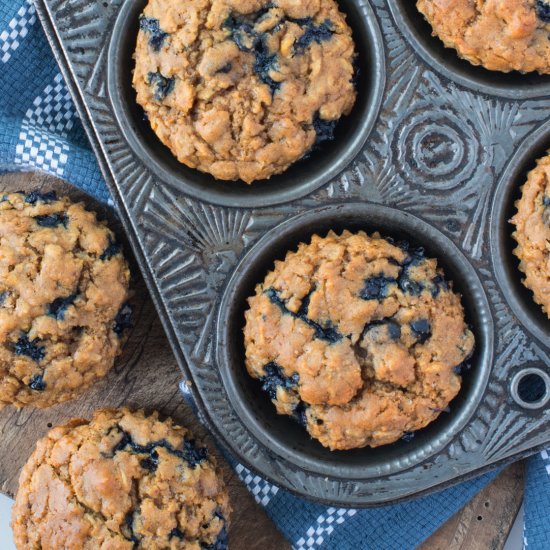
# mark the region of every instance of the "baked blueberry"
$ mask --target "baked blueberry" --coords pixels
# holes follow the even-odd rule
[[[326,141],[334,141],[334,134],[335,130],[338,120],[325,120],[320,117],[318,111],[313,118],[312,126],[316,133],[315,144],[318,145]]]
[[[333,26],[330,20],[327,19],[318,25],[314,23],[311,17],[301,20],[301,22],[305,27],[304,33],[297,40],[294,44],[294,51],[298,54],[302,53],[311,43],[315,41],[319,44],[324,41],[327,41],[331,39],[333,35]]]
[[[36,191],[28,193],[25,197],[25,202],[29,204],[36,204],[37,202],[50,203],[57,200],[57,196],[55,191],[51,191],[43,193]]]
[[[270,301],[274,304],[285,314],[300,319],[315,330],[316,338],[334,343],[340,340],[342,336],[330,321],[323,323],[316,322],[308,317],[308,312],[309,296],[304,297],[300,308],[297,312],[293,312],[288,309],[284,301],[280,297],[275,289],[270,288],[265,291]]]
[[[43,345],[40,345],[41,341],[39,338],[34,338],[33,340],[29,340],[28,334],[24,334],[19,337],[14,346],[14,354],[20,356],[26,356],[36,362],[40,362],[45,356],[45,349]]]
[[[48,309],[48,314],[54,317],[58,320],[63,320],[68,307],[73,304],[78,294],[71,294],[70,296],[57,298],[49,304]]]
[[[289,389],[296,386],[299,381],[299,376],[295,373],[289,377],[284,374],[280,366],[274,362],[270,362],[264,366],[264,376],[260,378],[262,385],[262,390],[268,393],[272,400],[277,398],[277,390],[279,387]]]
[[[417,342],[423,344],[431,335],[431,325],[427,319],[421,319],[410,322],[409,325]]]
[[[55,213],[57,214],[43,215],[35,216],[34,218],[38,225],[42,227],[56,227],[60,225],[67,226],[68,219],[66,215],[62,213]]]
[[[100,259],[104,261],[109,259],[114,256],[115,256],[121,252],[121,248],[120,247],[113,237],[113,236],[109,235],[108,240],[108,244],[107,246],[100,256]]]
[[[359,293],[360,297],[365,300],[378,300],[387,296],[389,285],[396,285],[396,279],[392,277],[386,277],[383,275],[376,275],[376,276],[368,278],[365,282],[364,286]]]
[[[550,23],[550,3],[544,0],[536,0],[536,13],[539,19],[545,23]]]
[[[133,326],[132,321],[133,310],[130,304],[127,302],[122,305],[115,318],[113,326],[113,330],[119,337],[122,336],[125,330],[130,328]]]
[[[148,42],[152,49],[157,52],[161,49],[166,39],[169,35],[165,32],[161,30],[159,21],[157,19],[141,16],[139,21],[139,25],[140,29],[149,34],[149,38]]]
[[[39,375],[34,375],[30,380],[29,384],[28,385],[30,389],[37,391],[43,391],[46,389],[46,385],[43,379],[43,375],[37,374]]]
[[[153,87],[154,91],[154,97],[157,101],[161,101],[169,94],[173,91],[175,82],[174,78],[169,78],[165,77],[159,72],[150,72],[148,75],[148,80],[149,84]]]

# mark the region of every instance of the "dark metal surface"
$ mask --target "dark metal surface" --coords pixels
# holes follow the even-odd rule
[[[512,397],[511,380],[527,368],[550,369],[549,324],[520,282],[509,223],[517,188],[550,137],[547,124],[539,128],[550,116],[550,79],[546,77],[496,74],[466,65],[431,36],[410,2],[393,0],[342,0],[359,46],[362,76],[358,107],[335,143],[283,175],[249,188],[238,184],[221,184],[177,164],[140,121],[129,84],[135,18],[144,1],[37,0],[38,11],[74,97],[179,362],[200,411],[213,433],[246,464],[277,484],[303,496],[343,505],[370,506],[419,494],[467,478],[490,467],[526,454],[550,442],[550,423],[542,408],[521,407]],[[476,336],[477,352],[459,397],[452,403],[451,412],[417,434],[411,443],[400,442],[380,449],[330,453],[293,427],[288,420],[277,416],[244,373],[240,329],[245,296],[284,249],[332,226],[377,230],[421,244],[437,257],[463,295],[467,314]],[[384,90],[381,108],[377,104],[380,90]]]

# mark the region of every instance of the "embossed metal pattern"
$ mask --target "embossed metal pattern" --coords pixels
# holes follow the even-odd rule
[[[374,111],[372,129],[362,149],[346,160],[347,169],[282,205],[275,191],[253,207],[217,206],[214,197],[188,192],[184,171],[177,174],[183,183],[165,183],[148,160],[139,156],[126,140],[109,97],[108,67],[113,27],[123,4],[133,0],[115,0],[105,3],[82,0],[37,0],[38,10],[85,125],[181,367],[200,412],[214,434],[248,466],[285,489],[322,501],[354,506],[377,505],[429,491],[530,452],[550,442],[550,422],[540,410],[528,410],[514,402],[509,389],[514,375],[533,366],[550,370],[549,324],[538,325],[539,333],[530,326],[538,307],[519,292],[521,275],[513,270],[511,229],[505,221],[514,187],[533,163],[549,133],[545,124],[550,117],[549,78],[496,75],[477,68],[470,72],[447,51],[442,54],[434,37],[422,36],[422,25],[404,0],[348,0],[342,4],[364,12],[368,25],[380,27],[375,48],[383,57],[375,84],[384,90],[381,108]],[[411,215],[453,246],[440,248],[436,241],[424,243],[438,250],[458,249],[474,275],[475,285],[457,279],[482,352],[493,359],[486,384],[474,366],[458,399],[473,399],[472,411],[458,402],[441,422],[418,433],[408,445],[402,442],[384,448],[390,459],[381,461],[378,450],[334,454],[322,474],[314,449],[291,456],[279,445],[270,445],[254,425],[244,422],[242,408],[228,397],[233,394],[215,334],[223,341],[225,314],[220,308],[244,273],[242,260],[263,237],[285,231],[280,224],[296,215],[343,202],[383,205]],[[442,257],[455,276],[464,272]],[[356,474],[362,459],[368,467],[363,475]],[[539,142],[528,136],[536,130]],[[499,202],[499,193],[506,199],[503,207]]]

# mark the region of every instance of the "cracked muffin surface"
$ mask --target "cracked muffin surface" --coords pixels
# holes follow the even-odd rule
[[[534,301],[541,306],[546,315],[550,318],[550,150],[547,155],[537,161],[537,166],[528,175],[526,183],[521,188],[522,196],[515,204],[517,212],[510,221],[515,225],[516,229],[513,235],[518,244],[513,253],[520,259],[519,269],[526,275],[522,282],[533,293]]]
[[[153,130],[180,162],[223,180],[241,180],[250,183],[282,172],[322,141],[333,139],[334,127],[341,116],[350,113],[356,97],[353,81],[355,50],[350,29],[334,0],[185,0],[150,0],[141,16],[136,48],[133,84],[137,92],[137,102],[143,107]]]
[[[46,407],[74,397],[108,372],[121,348],[121,338],[130,321],[130,308],[126,302],[128,295],[129,269],[113,234],[104,223],[98,222],[95,213],[86,210],[81,203],[74,204],[67,198],[57,198],[54,192],[44,193],[9,193],[0,197],[0,407],[7,404]]]
[[[291,416],[305,427],[310,435],[332,450],[389,444],[425,426],[435,419],[458,393],[461,385],[460,370],[473,353],[474,337],[466,324],[460,298],[445,279],[435,260],[425,257],[423,249],[410,249],[406,242],[394,243],[377,235],[344,231],[340,236],[331,231],[324,239],[314,234],[310,244],[300,244],[296,252],[288,252],[284,261],[275,261],[275,267],[257,287],[255,295],[249,298],[244,330],[246,367],[252,377],[259,379],[275,405],[278,413]]]
[[[417,7],[433,28],[433,35],[439,37],[447,47],[456,49],[460,56],[475,65],[481,65],[490,70],[505,72],[516,70],[522,72],[538,72],[544,74],[550,74],[550,2],[546,0],[418,0]]]
[[[156,413],[145,415],[143,411],[132,412],[128,409],[106,410],[96,411],[91,420],[73,419],[68,424],[52,429],[38,444],[22,471],[12,517],[15,545],[20,550],[34,549],[51,550],[69,549],[82,550],[125,550],[140,549],[225,550],[227,546],[228,495],[206,448],[197,446],[186,429],[176,425],[169,419],[161,421]]]

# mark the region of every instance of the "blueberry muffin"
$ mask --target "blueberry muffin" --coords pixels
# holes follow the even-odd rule
[[[190,0],[183,2],[168,0],[150,0],[142,14],[135,53],[133,84],[137,92],[137,101],[143,108],[155,133],[180,161],[188,166],[211,174],[219,180],[241,180],[250,183],[282,172],[323,140],[332,139],[335,125],[340,117],[350,113],[356,97],[353,81],[355,50],[350,29],[334,0]]]
[[[128,293],[129,269],[112,232],[81,204],[72,204],[68,198],[57,198],[54,192],[45,193],[31,192],[0,195],[0,407],[6,405],[46,407],[74,397],[108,372],[121,348],[121,338],[130,321],[130,309],[127,303]]]
[[[513,235],[518,244],[513,253],[520,259],[519,269],[526,275],[522,283],[532,291],[535,302],[541,306],[546,315],[550,318],[550,150],[548,155],[538,160],[536,168],[529,173],[526,182],[522,187],[522,196],[515,204],[517,212],[510,222],[517,226]]]
[[[456,49],[460,56],[475,65],[481,65],[490,70],[508,72],[515,70],[523,72],[537,71],[544,74],[550,73],[550,0],[417,0],[417,7],[433,28],[433,35],[438,36],[447,47]]]
[[[376,233],[371,236],[361,232],[355,234],[345,231],[340,235],[331,232],[324,238],[314,235],[310,244],[300,244],[297,251],[288,253],[256,288],[256,293],[249,301],[244,332],[247,370],[251,376],[260,380],[262,389],[268,393],[279,414],[289,415],[304,425],[310,435],[332,450],[389,444],[425,426],[435,419],[457,394],[461,385],[460,369],[472,354],[475,339],[466,324],[460,298],[445,279],[435,260],[425,257],[423,249],[410,249],[406,243],[394,243]]]
[[[66,425],[54,428],[38,444],[22,471],[12,517],[15,544],[18,550],[106,549],[113,550],[144,549],[225,550],[227,546],[228,495],[206,448],[197,446],[186,429],[176,425],[169,419],[161,421],[156,413],[148,416],[141,411],[132,412],[127,409],[96,411],[91,420],[73,419]]]

